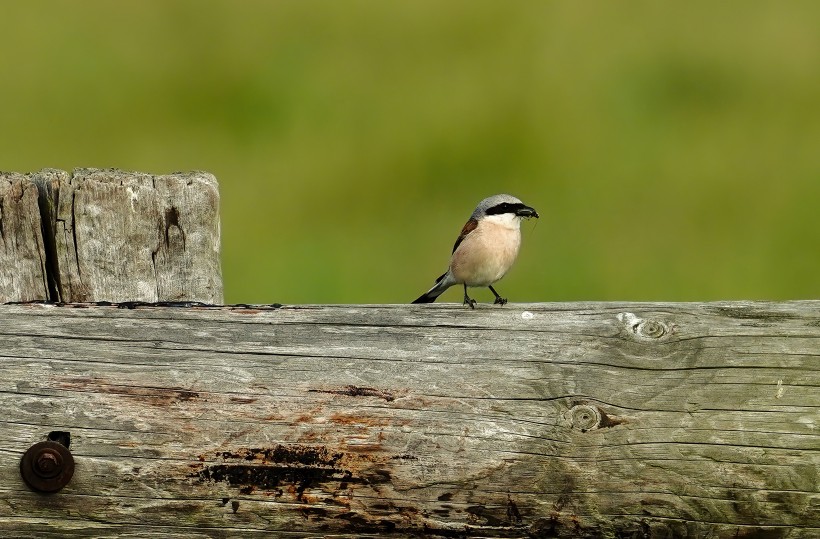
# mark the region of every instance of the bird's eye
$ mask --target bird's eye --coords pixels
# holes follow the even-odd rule
[[[504,202],[487,209],[486,214],[489,215],[499,215],[507,213],[515,213],[517,205],[506,202]]]

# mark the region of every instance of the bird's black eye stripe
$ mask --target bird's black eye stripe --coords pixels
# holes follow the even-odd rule
[[[486,215],[497,215],[509,213],[516,214],[518,211],[528,207],[522,203],[515,203],[503,202],[487,209],[486,211]]]

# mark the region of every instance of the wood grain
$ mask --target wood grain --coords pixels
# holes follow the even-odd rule
[[[323,536],[350,537],[816,537],[820,532],[820,300],[782,303],[591,303],[512,305],[471,310],[452,305],[174,308],[29,305],[0,305],[0,506],[0,529],[15,537],[113,537],[129,533],[143,537]],[[19,478],[19,458],[30,445],[57,430],[70,432],[76,465],[75,477],[59,494],[44,496],[30,491]]]
[[[11,172],[0,172],[0,302],[48,300],[46,261],[46,255],[41,228],[41,221],[38,206],[38,187],[25,175]]]
[[[210,173],[198,172],[157,175],[116,170],[77,169],[71,174],[59,170],[47,169],[31,176],[41,187],[47,238],[52,246],[52,299],[63,302],[114,301],[197,301],[216,304],[223,303],[220,263],[219,193],[216,179]]]

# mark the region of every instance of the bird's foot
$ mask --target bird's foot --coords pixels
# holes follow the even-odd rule
[[[488,286],[489,290],[494,294],[495,298],[494,304],[497,304],[504,305],[508,302],[506,298],[502,298],[492,286]]]
[[[467,285],[466,283],[463,285],[464,289],[464,304],[468,305],[473,309],[475,309],[476,302],[477,301],[472,299],[468,296],[467,289]]]

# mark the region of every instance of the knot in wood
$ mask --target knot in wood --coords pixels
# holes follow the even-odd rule
[[[667,332],[666,327],[663,323],[653,320],[646,320],[637,326],[637,333],[643,337],[656,339],[664,336]]]
[[[583,432],[597,428],[601,422],[601,413],[595,406],[584,404],[573,406],[568,412],[568,417],[573,429]]]
[[[617,315],[618,320],[625,324],[627,330],[638,337],[644,339],[660,339],[670,333],[670,326],[658,320],[644,319],[639,317],[632,313],[624,312]]]

